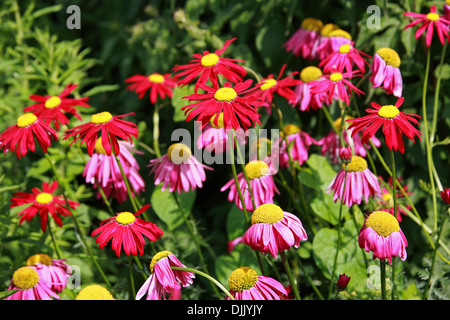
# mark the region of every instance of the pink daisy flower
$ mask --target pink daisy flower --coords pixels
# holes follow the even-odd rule
[[[363,57],[371,58],[371,56],[359,50],[354,47],[354,40],[349,44],[342,44],[337,51],[332,52],[332,53],[319,63],[319,67],[321,67],[325,73],[330,73],[334,71],[343,72],[353,72],[353,66],[356,66],[361,73],[365,74],[365,65],[369,66],[369,63]]]
[[[265,203],[273,203],[273,199],[276,193],[279,194],[279,190],[277,188],[273,179],[273,169],[266,162],[259,160],[254,160],[246,164],[244,169],[253,193],[255,205],[257,207]],[[244,205],[249,212],[254,210],[250,192],[243,172],[240,172],[237,176],[238,181],[244,200]],[[243,205],[241,202],[234,179],[232,179],[219,190],[223,192],[229,188],[228,199],[229,202],[234,202],[243,211]]]
[[[11,295],[5,298],[4,300],[44,300],[61,299],[56,293],[51,290],[51,284],[44,279],[40,277],[35,267],[28,266],[24,266],[16,270],[14,273],[7,291],[19,289],[20,290]]]
[[[155,104],[158,98],[165,99],[167,95],[167,97],[172,98],[173,93],[173,89],[177,84],[177,79],[171,77],[170,73],[162,74],[157,73],[153,73],[149,76],[141,75],[134,75],[130,77],[125,80],[126,83],[131,83],[126,89],[131,91],[135,91],[139,95],[139,99],[142,99],[147,91],[150,91],[149,96],[151,104]]]
[[[149,174],[154,174],[154,184],[158,185],[163,182],[161,189],[163,191],[168,188],[170,192],[176,191],[179,193],[186,192],[198,188],[202,188],[203,183],[206,179],[205,169],[212,170],[214,169],[200,163],[192,154],[191,150],[187,145],[180,143],[174,143],[169,148],[167,154],[163,155],[162,157],[150,160],[150,164],[148,166],[152,168]]]
[[[403,84],[402,76],[399,68],[401,64],[400,58],[396,51],[389,48],[381,48],[374,55],[370,69],[371,75],[369,76],[369,80],[372,84],[372,88],[382,87],[388,95],[392,94],[398,98],[402,96]]]
[[[347,32],[341,29],[335,29],[326,33],[326,36],[321,39],[323,39],[317,48],[319,56],[319,60],[322,61],[334,53],[339,51],[339,48],[343,45],[351,45],[352,41],[351,35]]]
[[[181,287],[187,287],[191,285],[195,276],[193,272],[174,270],[170,267],[179,267],[186,268],[171,251],[161,251],[154,255],[151,261],[150,266],[151,275],[145,282],[136,294],[136,300],[140,300],[146,294],[146,300],[166,300],[166,294],[175,292],[181,289]]]
[[[320,32],[323,26],[323,22],[318,19],[309,17],[303,20],[300,27],[283,45],[287,52],[292,52],[295,56],[305,58],[303,59],[312,60],[318,58],[316,49],[319,43],[321,35]]]
[[[36,254],[29,257],[26,262],[26,266],[33,266],[38,273],[40,278],[45,279],[47,283],[51,284],[51,289],[56,292],[60,292],[63,291],[67,283],[67,279],[71,276],[72,270],[70,266],[65,263],[66,259],[52,259],[49,255],[41,253],[42,254]]]
[[[317,67],[313,66],[308,66],[303,69],[300,73],[300,82],[295,88],[295,97],[292,101],[292,106],[299,106],[301,111],[317,110],[322,107],[325,102],[327,98],[326,93],[312,93],[312,87],[316,81],[320,81],[324,78],[321,69]]]
[[[258,250],[263,254],[270,253],[276,259],[278,252],[288,250],[292,247],[298,248],[301,241],[307,240],[307,235],[299,218],[291,213],[283,211],[279,206],[270,203],[261,205],[254,210],[251,219],[251,225],[244,235],[244,242],[254,250]]]
[[[381,197],[377,200],[380,206],[380,210],[386,211],[394,215],[395,212],[392,194],[393,184],[392,177],[389,177],[388,182],[388,187],[382,187],[381,192]],[[408,216],[407,211],[404,211],[400,205],[404,199],[404,196],[402,192],[397,192],[397,213],[396,217],[399,222],[403,221],[402,220],[402,215]],[[412,192],[406,192],[408,188],[408,185],[405,185],[403,188],[407,195],[412,195]],[[406,209],[411,210],[411,206],[406,203],[404,205]],[[400,182],[403,178],[396,178]],[[379,177],[381,181],[384,178]]]
[[[366,160],[359,156],[353,156],[349,164],[343,163],[342,168],[333,179],[328,187],[328,193],[334,192],[333,200],[336,202],[338,199],[344,204],[350,207],[354,204],[361,204],[363,197],[367,204],[369,197],[379,197],[381,194],[379,183],[377,178],[368,168]],[[344,185],[345,175],[345,169],[347,173],[346,183]]]
[[[230,290],[230,294],[237,300],[281,300],[284,296],[288,296],[288,293],[283,285],[273,278],[260,275],[258,275],[256,271],[249,267],[243,266],[233,271],[230,275],[228,282]],[[231,300],[228,296],[224,299]]]
[[[294,161],[298,162],[300,166],[306,161],[308,160],[309,156],[308,152],[311,145],[319,145],[319,142],[312,138],[309,134],[302,130],[298,126],[291,124],[287,124],[284,128],[283,132],[286,136],[286,141],[280,137],[281,144],[280,151],[280,158],[279,163],[281,167],[288,167],[290,158]],[[287,145],[290,146],[288,150],[286,144],[287,140]]]
[[[373,259],[378,259],[383,260],[388,259],[390,264],[393,257],[399,256],[403,262],[405,261],[407,256],[406,249],[408,243],[406,238],[402,231],[396,218],[388,212],[382,211],[373,211],[366,219],[360,231],[358,239],[359,247],[363,249],[367,252],[373,252]]]
[[[131,254],[135,256],[139,255],[143,256],[145,241],[144,236],[153,242],[159,239],[163,233],[161,229],[154,223],[136,217],[149,208],[151,205],[145,205],[134,214],[127,212],[116,213],[116,216],[105,219],[100,223],[100,227],[94,230],[91,235],[94,237],[98,235],[95,242],[99,245],[100,249],[103,249],[106,245],[108,241],[112,239],[112,248],[118,257],[120,257],[122,246],[127,256]]]

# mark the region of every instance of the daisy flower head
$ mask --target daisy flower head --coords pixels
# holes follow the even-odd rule
[[[223,117],[223,113],[220,113],[218,117],[217,125],[214,124],[215,116],[212,117],[207,125],[201,130],[201,134],[197,140],[197,148],[200,149],[204,148],[209,152],[222,153],[229,149],[228,142],[228,136],[227,132],[224,128]]]
[[[159,252],[153,256],[150,265],[151,274],[136,294],[136,300],[140,300],[146,294],[146,300],[166,300],[166,294],[171,293],[184,287],[190,286],[195,278],[195,274],[192,272],[181,270],[174,270],[170,267],[177,267],[186,268],[172,252],[165,250]]]
[[[318,141],[311,137],[309,134],[302,130],[297,125],[291,124],[286,125],[281,133],[285,135],[285,139],[280,138],[281,143],[280,152],[280,167],[288,167],[290,159],[293,161],[297,161],[301,166],[309,157],[308,153],[311,145],[319,145]]]
[[[166,96],[172,99],[173,92],[173,88],[177,87],[177,79],[171,77],[170,73],[160,74],[155,72],[147,76],[145,75],[134,75],[126,79],[125,82],[129,84],[126,89],[131,91],[135,91],[138,95],[139,99],[142,99],[147,91],[149,91],[149,98],[151,104],[156,104],[158,97],[165,100]]]
[[[31,189],[32,193],[20,192],[14,193],[11,202],[10,208],[21,206],[27,204],[31,204],[17,214],[21,217],[18,224],[22,224],[25,220],[29,222],[38,214],[40,218],[42,232],[45,232],[47,227],[48,215],[50,214],[58,226],[62,227],[62,220],[60,216],[70,216],[71,214],[70,210],[66,207],[66,202],[63,196],[56,195],[54,194],[58,187],[58,181],[54,181],[50,184],[47,182],[43,182],[42,186],[42,190],[36,187]],[[67,200],[70,208],[74,209],[80,204],[71,200]]]
[[[40,277],[44,279],[51,285],[51,289],[56,292],[60,292],[63,291],[67,283],[67,279],[71,276],[72,270],[70,266],[65,263],[66,259],[52,259],[48,254],[40,253],[41,254],[36,254],[29,257],[26,262],[26,266],[33,266],[38,273]]]
[[[443,11],[443,15],[444,19],[448,20],[449,22],[450,20],[450,0],[445,0]]]
[[[376,88],[381,87],[385,90],[386,94],[393,95],[399,98],[402,96],[403,84],[402,76],[399,68],[401,64],[401,60],[397,52],[390,48],[380,48],[375,54],[370,67],[371,75],[369,76],[369,80],[372,84],[372,88]]]
[[[367,204],[369,197],[377,197],[381,195],[381,191],[377,177],[368,169],[367,161],[363,158],[359,156],[352,156],[350,163],[343,163],[342,168],[333,179],[327,188],[329,193],[334,191],[333,199],[336,203],[337,199],[338,199],[344,204],[350,207],[354,204],[361,204],[363,198]]]
[[[11,295],[5,298],[4,300],[44,300],[61,299],[55,292],[51,290],[51,284],[44,279],[40,277],[35,267],[28,266],[24,266],[16,270],[14,273],[7,291],[19,289],[20,290]]]
[[[373,252],[373,259],[378,259],[383,260],[388,259],[390,264],[392,258],[398,256],[405,262],[407,256],[406,249],[408,243],[406,238],[402,231],[396,218],[388,212],[382,211],[373,211],[366,219],[359,233],[358,240],[360,248],[365,249],[366,252]]]
[[[412,12],[407,12],[403,13],[404,16],[411,17],[413,21],[408,24],[404,29],[405,30],[415,26],[421,24],[420,26],[416,31],[415,36],[416,40],[426,31],[426,43],[427,47],[430,47],[432,40],[434,30],[435,30],[442,45],[445,43],[445,38],[450,41],[449,31],[450,21],[445,17],[438,14],[435,5],[432,5],[428,14],[423,14]]]
[[[127,256],[134,255],[134,256],[143,255],[145,242],[144,236],[153,242],[157,240],[162,236],[163,232],[156,224],[136,217],[148,209],[150,205],[145,205],[134,214],[126,211],[118,213],[114,216],[106,219],[101,222],[99,227],[92,232],[92,237],[98,236],[95,241],[99,246],[101,250],[106,246],[107,242],[112,239],[112,248],[118,257],[120,257],[122,246]]]
[[[241,210],[243,210],[243,204],[248,211],[254,211],[253,203],[249,189],[250,187],[254,195],[255,208],[265,203],[273,203],[273,200],[275,193],[280,194],[273,179],[274,169],[264,161],[260,160],[255,160],[247,163],[244,168],[245,174],[241,172],[237,175],[238,183],[244,199],[244,204],[241,202],[234,179],[231,179],[219,190],[223,192],[229,188],[228,199],[229,202],[235,202],[236,206]],[[247,185],[247,181],[245,175],[247,176],[250,186]]]
[[[76,99],[66,97],[79,86],[75,84],[68,84],[59,95],[54,96],[50,95],[42,96],[34,94],[30,96],[30,99],[38,103],[23,108],[25,112],[31,112],[42,120],[47,123],[52,122],[55,128],[59,131],[60,125],[67,125],[70,121],[65,114],[69,113],[76,117],[77,119],[82,120],[81,116],[77,113],[76,106],[83,107],[89,107],[88,101],[89,97],[84,97]]]
[[[335,52],[338,52],[341,46],[345,44],[352,45],[352,38],[350,34],[346,31],[339,28],[337,29],[333,29],[333,25],[331,25],[331,28],[325,31],[325,35],[323,38],[317,49],[319,56],[319,60],[322,61]]]
[[[231,272],[228,281],[230,294],[237,300],[281,300],[283,296],[288,296],[288,293],[283,285],[273,278],[260,275],[253,269],[249,267],[243,266]],[[224,299],[229,300],[228,296]]]
[[[76,127],[66,130],[66,133],[63,138],[65,140],[70,137],[74,137],[74,139],[70,145],[81,139],[81,144],[86,143],[88,154],[92,157],[98,137],[98,133],[101,132],[102,145],[107,155],[111,155],[113,153],[117,156],[120,152],[120,148],[118,142],[118,138],[132,143],[132,137],[138,138],[139,131],[134,123],[121,119],[129,115],[134,115],[134,112],[117,116],[113,116],[108,111],[104,111],[91,116],[91,121]]]
[[[206,84],[209,79],[213,87],[217,87],[219,84],[217,75],[221,75],[230,82],[235,83],[241,82],[247,73],[245,69],[235,62],[244,62],[243,60],[231,59],[222,57],[223,53],[236,38],[227,40],[222,48],[212,53],[208,51],[204,51],[203,54],[194,53],[193,58],[188,65],[175,65],[172,70],[176,72],[175,76],[182,79],[178,81],[178,85],[183,86],[193,82],[197,78],[194,89],[196,94],[201,87],[200,84]]]
[[[317,58],[316,48],[317,48],[321,36],[320,31],[323,26],[323,22],[317,18],[308,17],[302,21],[300,27],[283,45],[287,52],[292,52],[295,56],[303,58],[309,60],[313,60]]]
[[[350,44],[348,43],[342,44],[337,51],[332,52],[332,53],[319,63],[319,67],[321,67],[325,73],[330,73],[334,71],[345,72],[352,72],[355,65],[361,73],[365,73],[365,67],[369,65],[368,61],[363,58],[371,58],[369,55],[361,51],[354,47],[354,40]]]
[[[238,83],[233,87],[230,82],[226,82],[222,88],[210,87],[200,83],[200,87],[207,93],[199,94],[193,94],[182,98],[188,100],[197,102],[184,106],[181,110],[185,111],[185,114],[189,113],[186,119],[187,122],[197,117],[197,121],[202,121],[202,129],[214,116],[214,125],[218,126],[219,115],[223,112],[223,123],[225,129],[233,129],[237,130],[242,127],[245,130],[256,123],[260,124],[260,119],[261,115],[256,111],[257,107],[266,105],[262,101],[247,94],[257,89],[258,85],[250,89],[253,81],[249,78],[248,80]]]
[[[307,235],[299,218],[291,213],[285,211],[277,205],[271,203],[263,204],[256,208],[252,214],[251,221],[251,225],[244,235],[244,242],[254,250],[258,250],[263,254],[269,253],[276,259],[278,252],[288,250],[292,247],[298,248],[301,241],[307,240]]]
[[[102,286],[97,284],[92,284],[94,285],[89,285],[84,287],[84,288],[79,291],[75,299],[76,300],[115,300],[109,290]]]
[[[391,151],[395,150],[404,153],[405,149],[402,138],[403,134],[409,139],[414,141],[416,135],[420,141],[422,133],[411,124],[412,123],[418,126],[419,124],[415,117],[420,119],[420,116],[414,114],[410,114],[399,111],[399,108],[402,104],[404,100],[404,96],[396,101],[395,105],[387,105],[381,106],[374,102],[370,103],[373,109],[368,108],[366,110],[369,114],[360,118],[345,120],[352,122],[348,129],[353,129],[352,136],[356,134],[357,132],[362,131],[362,137],[361,141],[364,143],[368,141],[368,139],[373,137],[377,130],[381,127],[388,147]]]
[[[292,106],[299,106],[301,111],[316,110],[322,107],[327,97],[326,93],[313,93],[312,88],[313,84],[317,81],[321,81],[323,79],[323,74],[321,69],[315,66],[308,66],[301,70],[300,75],[300,83],[294,88],[296,96],[292,101]]]
[[[193,156],[190,148],[186,145],[182,143],[173,143],[168,149],[167,153],[159,158],[150,160],[149,167],[151,167],[150,174],[154,174],[154,184],[157,185],[163,183],[161,190],[163,191],[168,188],[170,192],[176,191],[181,194],[183,191],[188,192],[197,188],[202,188],[203,183],[206,179],[205,169],[210,170],[213,169],[201,163]]]
[[[394,207],[394,203],[392,195],[393,195],[392,188],[393,190],[393,184],[392,177],[389,177],[387,184],[387,186],[383,186],[381,190],[381,194],[379,200],[378,198],[378,203],[380,207],[379,210],[387,211],[393,215],[395,212]],[[399,222],[402,222],[402,215],[406,216],[408,215],[406,211],[401,208],[403,207],[399,205],[403,203],[404,198],[404,194],[402,192],[398,192],[396,196],[397,196],[397,213],[396,217]],[[403,188],[407,196],[412,195],[412,193],[407,191],[409,185],[405,185]],[[406,209],[411,210],[411,206],[405,202],[404,206]],[[397,181],[402,181],[402,178],[397,178]],[[383,177],[378,178],[383,181]]]
[[[58,141],[58,133],[41,119],[32,113],[27,112],[17,118],[16,124],[8,127],[4,132],[0,133],[0,150],[3,150],[4,154],[10,151],[15,152],[17,157],[19,160],[26,155],[29,151],[36,152],[35,139],[45,154],[47,152],[47,148],[51,146],[52,141]]]

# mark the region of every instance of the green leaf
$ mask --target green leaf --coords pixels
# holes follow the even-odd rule
[[[83,96],[87,96],[90,97],[100,93],[114,91],[118,89],[119,89],[119,85],[99,85],[83,93]]]
[[[332,194],[322,192],[316,197],[312,201],[310,205],[312,210],[320,217],[334,225],[337,225],[339,219],[340,201],[334,202]],[[345,217],[345,215],[350,211],[346,205],[343,205],[342,208],[341,218]]]
[[[194,86],[192,85],[188,85],[182,87],[176,86],[173,90],[172,100],[172,104],[174,108],[174,112],[173,119],[176,122],[186,121],[186,117],[184,111],[181,110],[181,108],[191,103],[186,99],[182,98],[190,95],[194,93]]]
[[[19,289],[15,289],[13,290],[9,290],[1,292],[0,293],[0,300],[2,300],[12,295],[18,291],[19,291]]]
[[[436,78],[438,78],[440,76],[442,80],[446,80],[450,79],[450,65],[448,64],[444,64],[442,65],[438,65],[434,73]]]

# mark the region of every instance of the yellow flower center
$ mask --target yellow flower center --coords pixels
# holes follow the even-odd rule
[[[341,130],[342,121],[342,117],[337,118],[334,122],[334,126],[338,131]],[[351,119],[353,119],[353,117],[347,116],[345,116],[345,118],[346,120]],[[343,129],[346,129],[346,122],[344,122]]]
[[[210,67],[216,65],[219,61],[219,56],[214,53],[204,55],[201,59],[201,65],[204,67]]]
[[[352,156],[352,158],[350,162],[348,164],[344,163],[342,165],[343,170],[345,170],[349,172],[361,172],[367,169],[368,168],[367,161],[363,158],[359,156]]]
[[[308,66],[310,67],[305,67],[300,73],[300,79],[304,82],[306,83],[317,79],[321,77],[322,76],[322,72],[318,67],[312,66]]]
[[[136,218],[132,213],[125,211],[126,212],[122,212],[117,215],[116,220],[119,224],[126,225],[128,225],[134,222]]]
[[[347,32],[341,29],[337,29],[332,31],[327,35],[330,37],[341,37],[345,38],[349,40],[353,40],[352,39],[351,35]]]
[[[250,180],[257,178],[259,178],[265,175],[269,172],[269,168],[267,164],[262,161],[258,160],[254,161],[252,161],[245,165],[244,169],[247,176]]]
[[[392,196],[390,193],[384,193],[382,196],[383,201],[387,202],[391,200]]]
[[[319,32],[322,29],[323,25],[322,21],[318,19],[309,17],[303,20],[301,24],[301,28],[307,30]]]
[[[226,87],[218,89],[214,95],[214,97],[217,101],[221,102],[225,101],[230,102],[236,98],[238,96],[237,95],[236,91],[232,88],[229,87]]]
[[[346,54],[351,50],[352,46],[349,44],[343,44],[345,45],[341,45],[339,49],[339,52],[342,54]]]
[[[445,3],[448,5],[450,5],[450,0],[446,0]]]
[[[107,154],[105,149],[104,148],[102,144],[102,139],[101,137],[97,139],[94,147],[95,152],[99,154],[105,154],[105,155]]]
[[[33,266],[39,263],[49,266],[51,266],[53,261],[51,257],[47,254],[41,254],[36,254],[31,256],[27,259],[26,264],[28,266]]]
[[[401,65],[401,60],[398,54],[395,50],[388,48],[382,48],[378,50],[377,53],[386,63],[387,64],[397,68]]]
[[[26,266],[20,268],[14,272],[13,277],[13,282],[16,287],[24,290],[33,288],[38,284],[39,280],[39,276],[37,272],[34,268],[31,268]]]
[[[20,127],[25,127],[30,125],[37,121],[37,117],[33,114],[31,113],[26,113],[18,117],[17,122],[17,126]]]
[[[40,204],[45,204],[49,203],[53,200],[53,196],[49,193],[45,193],[43,192],[36,196],[36,202]]]
[[[330,80],[334,82],[336,82],[342,80],[343,76],[341,73],[337,72],[333,73],[330,76]]]
[[[284,132],[287,136],[301,132],[301,128],[293,124],[289,124],[285,126],[283,130]]]
[[[329,36],[330,32],[340,29],[336,24],[328,23],[330,24],[325,24],[321,30],[321,35],[327,37]]]
[[[156,73],[152,73],[154,74],[151,74],[148,78],[150,82],[157,83],[163,83],[165,80],[163,75]]]
[[[53,96],[49,98],[45,101],[45,108],[49,109],[54,108],[60,105],[61,101],[61,99],[57,96]]]
[[[396,117],[399,113],[399,111],[397,107],[393,105],[385,105],[378,110],[378,115],[383,118],[388,119],[392,119]]]
[[[399,224],[397,220],[393,215],[388,212],[382,211],[376,211],[371,213],[369,217],[367,218],[366,223],[366,227],[372,228],[378,235],[382,236],[387,237],[394,232],[399,231]]]
[[[175,164],[181,164],[181,163],[186,161],[190,158],[192,154],[190,149],[187,145],[180,143],[173,143],[168,149],[167,155],[170,161],[174,163]]]
[[[264,91],[265,90],[269,89],[277,84],[277,81],[275,79],[271,78],[271,79],[264,80],[262,86],[261,84],[260,89]]]
[[[284,216],[283,211],[280,207],[274,204],[267,203],[262,205],[261,205],[257,208],[254,211],[251,218],[251,223],[253,224],[260,223],[269,224],[273,224],[282,220]]]
[[[256,271],[249,267],[240,267],[232,272],[229,277],[228,282],[230,290],[234,292],[240,292],[251,289],[255,285],[258,280],[258,275]]]
[[[224,128],[223,116],[223,112],[219,114],[218,119],[218,126],[215,125],[214,122],[217,115],[212,116],[209,122],[211,126],[213,126],[215,128]]]
[[[112,115],[108,112],[106,111],[104,112],[103,112],[92,115],[91,119],[91,123],[98,124],[103,124],[108,122],[112,119]]]
[[[99,285],[89,285],[84,288],[80,291],[75,299],[76,300],[113,300],[113,297],[109,291],[105,288]]]
[[[439,19],[439,15],[436,13],[428,13],[426,17],[427,17],[428,20],[434,21],[438,21]]]
[[[259,139],[252,143],[250,147],[250,150],[251,154],[258,154],[259,156],[259,151],[262,150],[266,150],[267,154],[269,154],[271,150],[270,151],[271,142],[269,139],[265,138],[259,138]]]
[[[170,251],[164,250],[165,251],[161,251],[154,255],[151,261],[150,266],[150,270],[152,274],[154,271],[154,267],[157,262],[163,258],[168,257],[168,256],[174,254]]]

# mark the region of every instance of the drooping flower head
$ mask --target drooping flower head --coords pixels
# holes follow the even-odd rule
[[[134,214],[126,211],[124,212],[116,213],[116,216],[105,219],[100,223],[100,227],[94,230],[91,235],[94,237],[98,235],[95,242],[99,245],[100,249],[103,249],[106,245],[108,241],[112,239],[112,248],[118,257],[120,257],[122,246],[127,256],[134,255],[134,256],[143,255],[145,242],[144,236],[153,242],[157,240],[162,236],[163,232],[157,225],[149,221],[144,220],[137,217],[150,207],[150,205],[145,205]]]
[[[112,116],[110,112],[105,111],[103,112],[92,115],[90,122],[81,125],[74,128],[69,129],[65,131],[64,140],[68,139],[70,137],[74,137],[74,139],[70,145],[82,138],[81,144],[86,143],[88,154],[92,157],[97,140],[99,132],[101,133],[102,145],[107,155],[113,154],[118,155],[120,152],[120,148],[118,142],[118,138],[132,143],[132,137],[138,138],[139,131],[134,123],[121,119],[129,115],[134,115],[134,112],[122,115]]]
[[[399,68],[401,64],[401,60],[397,52],[389,48],[380,48],[375,54],[370,67],[371,75],[369,76],[369,80],[372,84],[372,88],[376,88],[381,87],[385,90],[386,94],[393,95],[399,98],[402,96],[403,84],[402,76]]]
[[[309,134],[302,130],[297,125],[291,124],[287,124],[283,129],[282,135],[285,135],[285,139],[280,137],[281,144],[280,151],[280,163],[279,161],[281,167],[288,167],[290,159],[297,162],[301,165],[308,160],[309,156],[308,152],[311,145],[319,145],[319,142],[312,138]]]
[[[201,88],[200,84],[207,84],[208,80],[210,80],[213,87],[219,86],[218,75],[222,75],[227,80],[235,84],[242,81],[244,76],[247,74],[246,70],[235,62],[244,62],[243,60],[231,59],[222,57],[223,53],[236,38],[233,39],[227,40],[222,48],[212,53],[208,51],[204,51],[203,54],[194,53],[193,58],[188,65],[175,65],[172,70],[176,72],[176,77],[183,78],[177,82],[181,86],[183,86],[193,82],[197,78],[195,85],[195,92],[197,93],[198,89]]]
[[[280,300],[284,296],[288,296],[288,293],[282,284],[273,278],[260,275],[253,269],[249,267],[243,266],[231,272],[228,281],[230,294],[237,300]],[[231,300],[228,296],[224,299]]]
[[[38,214],[40,218],[42,232],[45,232],[47,227],[48,215],[50,214],[57,224],[58,226],[62,227],[62,220],[60,216],[70,216],[71,214],[70,210],[66,207],[66,202],[63,196],[56,195],[54,194],[58,187],[58,181],[54,181],[50,184],[47,182],[43,182],[42,186],[42,190],[36,187],[31,189],[32,193],[20,192],[14,193],[11,202],[10,208],[21,206],[25,204],[32,204],[17,214],[21,217],[18,224],[22,224],[25,220],[29,222]],[[68,200],[70,208],[74,209],[80,204],[72,200]]]
[[[292,102],[292,106],[299,106],[301,111],[317,110],[322,107],[325,102],[327,98],[326,92],[322,93],[312,93],[312,87],[316,81],[320,81],[324,79],[323,74],[321,69],[315,66],[308,66],[301,70],[300,75],[300,83],[296,86],[295,90],[296,96]]]
[[[285,211],[275,204],[267,203],[269,204],[263,204],[256,208],[252,214],[251,221],[251,225],[244,235],[244,242],[254,250],[258,250],[263,254],[270,253],[275,259],[278,253],[286,250],[290,250],[291,247],[298,248],[301,241],[307,240],[307,235],[299,218],[293,214]]]
[[[319,67],[323,68],[323,72],[327,73],[331,73],[335,71],[342,72],[350,72],[354,71],[354,66],[356,66],[359,72],[365,74],[365,65],[369,66],[369,62],[363,58],[371,58],[371,56],[361,51],[354,47],[354,40],[350,44],[346,43],[341,45],[338,50],[333,52],[323,60],[319,63]]]
[[[369,114],[360,118],[345,120],[352,122],[348,129],[353,129],[352,136],[358,132],[362,131],[362,137],[361,141],[365,143],[372,137],[381,126],[386,141],[387,147],[391,150],[399,151],[404,154],[405,149],[402,137],[404,133],[406,137],[414,142],[416,135],[420,141],[422,133],[411,124],[412,123],[418,126],[419,124],[415,117],[420,119],[420,116],[399,111],[399,107],[403,104],[404,98],[402,97],[393,105],[387,105],[381,106],[374,102],[370,103],[373,109],[368,108],[366,110]]]
[[[393,196],[393,191],[392,193],[393,185],[393,180],[390,176],[387,182],[387,186],[383,186],[381,190],[381,196],[378,200],[379,210],[387,211],[393,215],[395,214]],[[411,210],[411,206],[405,201],[404,194],[401,192],[397,192],[397,213],[396,217],[399,222],[402,222],[402,215],[408,216],[406,211],[402,208],[401,204],[403,204],[406,209]],[[407,191],[410,186],[406,185],[403,188],[407,196],[412,195],[412,193]],[[396,181],[402,181],[402,178],[398,177]],[[382,177],[379,179],[383,181]]]
[[[31,113],[25,113],[18,117],[16,124],[8,127],[4,132],[0,133],[0,150],[3,150],[4,154],[10,151],[15,152],[18,159],[20,159],[26,155],[29,151],[36,152],[35,142],[35,138],[44,153],[47,153],[47,148],[51,146],[52,141],[58,141],[58,136],[57,132],[42,120],[33,114]]]
[[[97,284],[92,284],[94,285],[89,285],[80,290],[75,299],[76,300],[115,300],[109,290],[102,286]]]
[[[407,257],[406,248],[408,244],[407,240],[401,229],[397,220],[394,216],[387,212],[383,211],[373,211],[366,219],[360,231],[358,239],[359,247],[366,250],[366,252],[373,252],[373,259],[378,259],[383,260],[388,259],[389,263],[391,263],[391,259],[398,256],[404,261]]]
[[[59,292],[63,291],[67,283],[67,279],[71,276],[72,270],[70,266],[65,263],[66,259],[53,259],[47,254],[42,253],[40,254],[36,254],[29,257],[26,262],[26,266],[33,266],[38,273],[39,277],[45,279],[47,283],[51,285],[51,289],[56,292]]]
[[[303,58],[309,60],[313,60],[318,58],[316,50],[320,40],[321,35],[320,32],[323,26],[322,20],[310,17],[303,20],[300,27],[283,45],[287,52],[292,52],[295,56]]]
[[[173,93],[173,89],[177,84],[177,79],[171,77],[170,73],[160,74],[155,72],[148,76],[142,75],[134,75],[130,77],[125,80],[126,83],[130,83],[126,89],[131,91],[135,91],[139,95],[139,99],[142,99],[147,91],[149,91],[149,98],[151,104],[155,104],[158,98],[165,99],[167,95],[167,97],[172,98]]]
[[[66,98],[70,93],[76,89],[78,85],[74,84],[68,84],[60,94],[56,96],[46,95],[47,96],[42,96],[34,94],[30,96],[30,99],[39,103],[24,107],[24,112],[31,112],[42,120],[47,123],[53,122],[54,127],[59,131],[60,125],[67,125],[70,121],[66,115],[68,112],[80,120],[82,120],[81,116],[79,115],[74,107],[89,107],[88,101],[89,97],[75,98]]]
[[[426,31],[426,43],[427,47],[430,47],[434,31],[435,29],[442,46],[445,42],[445,38],[450,41],[449,31],[450,21],[446,17],[438,15],[435,5],[432,5],[428,14],[423,14],[412,12],[406,12],[402,14],[405,16],[412,17],[413,21],[406,26],[404,30],[415,26],[421,24],[419,28],[416,31],[415,36],[416,40]]]
[[[319,60],[323,61],[324,60],[335,52],[338,52],[341,46],[346,44],[350,45],[352,42],[352,38],[350,34],[346,31],[339,28],[337,29],[333,29],[333,25],[331,25],[331,28],[325,31],[325,36],[322,37],[322,40],[317,49],[319,56]]]

